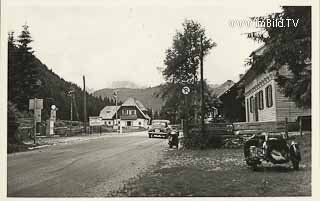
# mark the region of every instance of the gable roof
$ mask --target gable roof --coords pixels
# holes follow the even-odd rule
[[[255,66],[251,66],[244,74],[241,78],[237,83],[238,84],[243,84],[245,85],[253,80],[257,73],[257,70]],[[250,56],[251,57],[255,55],[261,56],[266,50],[267,52],[268,48],[266,45],[262,45],[251,53]]]
[[[119,106],[105,106],[100,112],[99,117],[102,117],[102,119],[112,119],[113,117],[119,109],[121,107]]]
[[[147,110],[140,101],[139,101],[134,98],[130,97],[120,106],[135,106],[141,113],[146,119],[150,119],[150,117],[145,113],[143,112],[147,111]]]
[[[147,110],[142,103],[138,100],[136,100],[136,103],[139,108],[143,111],[147,111]]]

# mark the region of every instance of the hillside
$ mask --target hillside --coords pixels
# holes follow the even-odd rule
[[[119,100],[123,102],[124,101],[129,97],[133,97],[141,101],[147,108],[151,109],[151,108],[155,111],[160,111],[161,108],[164,103],[164,102],[160,97],[156,97],[156,95],[160,90],[160,86],[155,86],[157,87],[142,88],[138,89],[134,88],[119,88],[115,89],[111,88],[106,88],[95,91],[92,95],[96,97],[102,97],[100,98],[108,97],[112,97],[114,91],[117,90],[118,92],[118,96]],[[209,87],[210,87],[212,94],[219,95],[224,92],[231,87],[234,83],[233,81],[229,80],[227,80],[227,81],[219,85],[219,84],[210,85]]]
[[[83,120],[83,92],[80,87],[73,83],[65,80],[46,66],[34,55],[24,52],[28,57],[30,61],[27,67],[22,64],[21,54],[19,49],[14,43],[9,43],[8,50],[8,97],[9,101],[16,105],[20,112],[29,113],[28,106],[29,99],[36,97],[43,99],[42,121],[49,118],[51,105],[56,105],[58,109],[56,118],[70,120],[70,105],[71,99],[68,93],[70,90],[74,90],[73,116],[73,120]],[[87,93],[87,116],[97,116],[104,105],[109,104],[108,100],[102,100]],[[39,84],[36,90],[32,90],[35,86],[33,79]],[[29,78],[32,77],[33,81]]]
[[[133,97],[139,100],[143,103],[145,107],[151,109],[151,108],[155,111],[160,111],[163,101],[160,97],[156,97],[156,95],[160,90],[160,86],[156,86],[156,87],[143,88],[139,89],[133,88],[116,88],[118,89],[107,88],[95,91],[92,96],[104,98],[105,97],[112,97],[114,90],[118,90],[118,100],[122,101],[122,102],[126,100],[129,97]]]

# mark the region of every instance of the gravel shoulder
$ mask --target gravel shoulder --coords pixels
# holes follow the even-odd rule
[[[160,162],[145,174],[130,180],[125,187],[113,193],[114,196],[145,197],[209,197],[223,197],[227,196],[236,197],[244,197],[275,196],[279,197],[288,196],[311,196],[311,135],[296,136],[296,140],[300,143],[302,154],[301,166],[299,171],[293,171],[290,163],[281,165],[277,165],[266,163],[256,171],[252,170],[245,165],[242,149],[222,149],[200,150],[182,150],[168,149]]]

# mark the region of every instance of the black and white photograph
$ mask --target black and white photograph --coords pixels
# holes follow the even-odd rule
[[[314,199],[320,166],[319,153],[319,1],[232,1],[204,0],[200,1],[138,0],[131,1],[97,0],[68,0],[64,1],[44,0],[1,0],[1,132],[2,136],[1,169],[1,197],[5,199],[18,198],[191,198],[207,197],[232,198],[238,197]]]

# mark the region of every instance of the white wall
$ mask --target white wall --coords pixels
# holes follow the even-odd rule
[[[276,121],[277,117],[276,116],[276,87],[275,89],[276,83],[274,77],[272,73],[264,73],[256,77],[252,82],[245,86],[245,93],[246,121],[248,122],[252,122],[256,121],[254,112],[251,113],[248,107],[247,106],[247,101],[249,101],[249,107],[250,107],[250,98],[251,96],[255,97],[255,96],[261,89],[263,92],[263,102],[264,106],[262,111],[258,109],[258,120],[259,122],[268,121]],[[265,90],[268,85],[272,85],[272,94],[273,104],[269,109],[266,105],[266,95]]]

